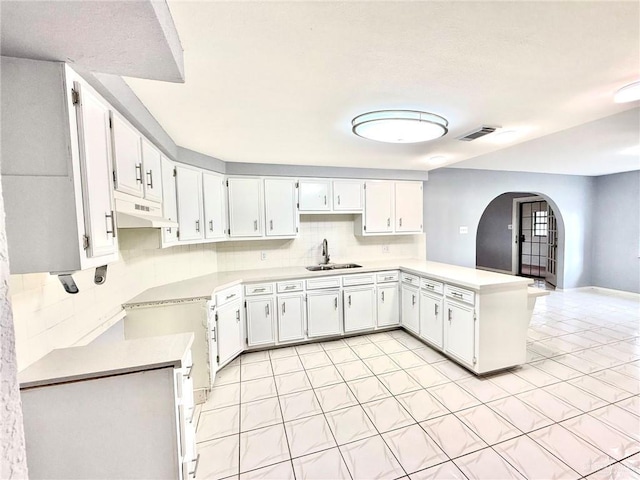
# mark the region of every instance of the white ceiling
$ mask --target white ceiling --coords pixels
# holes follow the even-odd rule
[[[181,2],[168,3],[184,48],[186,83],[178,84],[127,78],[127,82],[178,145],[229,161],[387,168],[430,169],[425,159],[444,154],[451,164],[635,108],[639,103],[618,105],[612,102],[613,91],[640,78],[640,2]],[[350,132],[350,119],[365,111],[388,108],[422,109],[442,115],[450,121],[449,134],[435,141],[414,145],[383,144],[359,138]],[[549,161],[540,161],[533,149],[521,169],[591,175],[621,171],[619,163],[595,157],[586,168],[581,154],[570,154],[562,158],[562,167]],[[509,144],[496,144],[490,136],[469,143],[455,138],[483,124],[502,126],[504,130],[515,129],[521,136]],[[487,155],[472,168],[514,169],[507,150],[492,163]],[[609,130],[597,132],[600,153],[627,148],[606,135]]]
[[[86,70],[178,82],[184,81],[184,69],[181,45],[166,2],[147,0],[125,1],[102,0],[80,1],[67,0],[13,1],[3,0],[1,4],[1,39],[0,43],[2,55],[41,60],[60,61],[79,66]]]

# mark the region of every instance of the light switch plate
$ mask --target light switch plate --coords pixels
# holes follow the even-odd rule
[[[460,226],[459,229],[459,234],[468,234],[468,226]]]
[[[511,224],[510,224],[507,226],[508,230],[512,230],[513,229],[513,225]]]

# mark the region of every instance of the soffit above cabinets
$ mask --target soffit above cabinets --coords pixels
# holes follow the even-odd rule
[[[316,165],[425,170],[437,168],[428,164],[429,157],[445,156],[445,166],[629,110],[638,104],[614,104],[613,93],[622,86],[637,79],[640,68],[640,45],[639,4],[635,2],[168,2],[169,6],[185,50],[186,82],[180,85],[129,78],[127,82],[178,145],[231,162]],[[357,115],[374,109],[421,109],[444,116],[449,122],[449,133],[438,140],[416,144],[385,144],[356,137],[351,132],[351,120]],[[520,133],[509,143],[495,143],[495,133],[468,143],[456,139],[481,125],[499,126]],[[572,157],[566,163],[566,173],[583,174],[579,160]],[[619,171],[615,162],[602,160],[602,173]],[[615,139],[602,135],[600,140],[616,151]],[[536,162],[528,162],[527,171],[545,171]]]

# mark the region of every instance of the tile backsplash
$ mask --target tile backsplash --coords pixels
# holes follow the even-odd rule
[[[81,292],[75,295],[65,293],[57,278],[46,273],[10,275],[10,288],[16,335],[16,345],[19,371],[54,349],[72,346],[103,325],[120,312],[120,305],[148,288],[217,271],[311,265],[321,262],[321,242],[327,238],[332,262],[353,262],[389,258],[425,258],[425,235],[365,237],[354,236],[354,215],[306,215],[301,217],[299,238],[291,240],[269,240],[241,241],[173,247],[166,249],[152,249],[149,232],[142,230],[120,230],[120,261],[109,265],[106,284],[98,286],[93,283],[93,270],[79,271],[73,276]]]

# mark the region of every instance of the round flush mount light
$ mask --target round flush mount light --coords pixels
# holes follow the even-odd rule
[[[614,98],[614,103],[625,103],[640,100],[640,81],[636,81],[621,88],[615,93]]]
[[[361,114],[352,120],[352,132],[361,137],[377,141],[391,143],[413,143],[424,142],[441,137],[447,133],[448,121],[442,117],[431,113],[411,110],[382,110]]]

